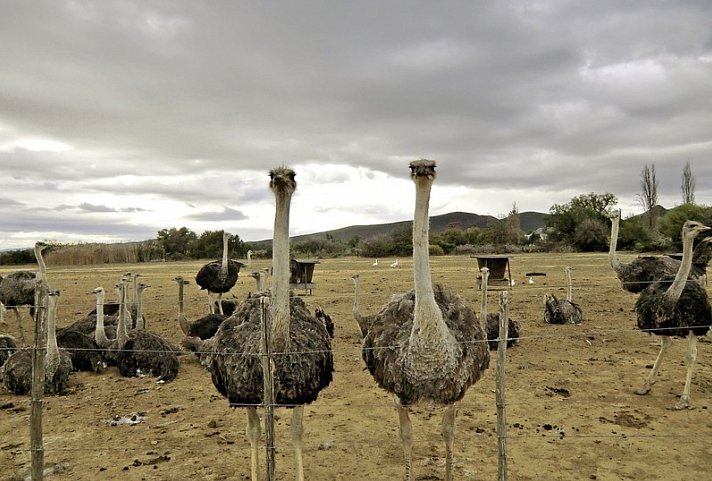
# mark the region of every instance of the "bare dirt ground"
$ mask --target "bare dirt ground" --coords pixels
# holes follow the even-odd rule
[[[684,385],[686,340],[675,340],[651,394],[639,397],[631,392],[641,384],[658,352],[659,339],[635,330],[634,295],[622,291],[603,254],[539,255],[512,255],[511,271],[517,283],[511,292],[510,313],[521,325],[521,342],[506,353],[509,480],[517,481],[550,480],[652,480],[701,479],[712,470],[712,346],[701,341],[692,390],[694,410],[670,411]],[[210,376],[191,354],[181,356],[180,374],[174,382],[158,385],[152,378],[122,378],[113,367],[101,374],[77,373],[71,376],[69,394],[46,398],[44,416],[45,463],[63,463],[64,470],[46,479],[69,480],[249,480],[249,448],[245,433],[245,411],[230,409],[211,383]],[[359,332],[351,314],[353,286],[350,275],[360,271],[362,283],[362,313],[376,312],[391,294],[412,288],[412,262],[400,258],[400,268],[389,269],[390,259],[384,259],[374,268],[370,259],[323,259],[315,271],[316,290],[304,299],[311,308],[321,305],[335,319],[335,380],[305,412],[305,475],[310,480],[395,480],[403,477],[402,453],[393,399],[373,383],[361,360]],[[66,325],[92,309],[94,297],[85,293],[99,284],[107,288],[107,301],[116,298],[111,288],[125,271],[139,272],[151,287],[144,294],[147,327],[178,344],[183,336],[177,324],[177,286],[173,279],[178,274],[192,280],[202,262],[103,266],[82,268],[49,266],[49,285],[61,289],[59,325]],[[459,404],[455,442],[455,479],[496,479],[497,467],[495,384],[496,354],[488,371]],[[29,398],[0,392],[0,479],[15,479],[30,472]],[[415,479],[444,480],[444,447],[440,433],[442,408],[423,406],[413,409]],[[431,260],[435,280],[456,289],[479,311],[475,260],[468,257],[436,257]],[[547,292],[565,295],[564,265],[574,265],[574,299],[583,307],[584,324],[559,326],[544,324],[542,297]],[[277,410],[277,480],[294,480],[292,450],[289,435],[290,410]],[[206,312],[205,294],[192,283],[186,289],[186,311],[191,320]],[[112,426],[106,420],[139,412],[146,416],[140,424]],[[254,280],[243,274],[233,292],[238,299],[254,288]],[[16,336],[14,315],[9,312],[3,330]],[[527,271],[546,272],[531,285],[527,283]],[[257,259],[247,271],[267,266],[270,261]],[[25,332],[31,337],[32,328],[25,309]],[[491,293],[490,310],[497,309],[497,293]]]

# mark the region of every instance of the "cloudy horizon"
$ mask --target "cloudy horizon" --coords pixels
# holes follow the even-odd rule
[[[656,166],[659,203],[668,209],[681,203],[682,170],[689,161],[696,182],[695,199],[698,204],[712,205],[712,1],[573,2],[566,0],[510,0],[502,2],[285,2],[106,1],[44,1],[0,3],[1,79],[0,98],[0,214],[0,249],[30,247],[37,239],[64,242],[117,242],[152,239],[160,229],[185,226],[198,233],[225,229],[246,241],[271,238],[275,203],[267,186],[269,169],[284,164],[296,169],[298,186],[292,206],[291,235],[411,219],[414,193],[407,163],[418,158],[436,159],[439,169],[431,200],[431,215],[460,211],[502,217],[516,205],[519,211],[548,212],[551,206],[591,192],[616,194],[625,217],[644,211],[639,201],[641,170]]]

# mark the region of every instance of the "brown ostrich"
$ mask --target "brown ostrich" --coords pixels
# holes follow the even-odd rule
[[[310,314],[301,298],[289,295],[289,214],[292,195],[296,187],[295,172],[285,166],[270,171],[270,187],[274,193],[276,204],[273,244],[273,277],[269,309],[271,350],[274,354],[275,399],[277,404],[293,409],[291,427],[296,463],[296,480],[304,481],[302,457],[303,406],[316,400],[321,390],[330,384],[333,374],[333,357],[331,349],[331,338],[324,323],[323,311],[318,310],[314,316]],[[231,407],[242,407],[247,410],[248,424],[247,432],[251,448],[251,480],[258,481],[258,443],[261,431],[257,408],[263,401],[263,378],[261,358],[261,308],[258,296],[252,296],[240,304],[234,314],[223,323],[214,337],[201,344],[213,350],[203,358],[217,390],[228,399]]]
[[[468,388],[478,380],[489,365],[489,353],[484,330],[473,311],[460,296],[441,285],[432,283],[428,254],[429,236],[428,213],[431,188],[436,175],[434,161],[421,160],[410,163],[411,175],[416,187],[413,244],[414,289],[404,294],[394,294],[367,328],[362,347],[362,355],[368,369],[378,385],[394,395],[400,423],[400,432],[404,453],[406,481],[412,480],[412,430],[409,411],[411,405],[421,402],[445,405],[442,431],[446,447],[446,481],[452,480],[452,463],[456,404],[465,394]]]
[[[704,335],[708,332],[712,323],[712,310],[706,290],[700,283],[688,279],[692,261],[694,239],[699,233],[712,230],[696,221],[686,221],[682,227],[683,256],[678,270],[673,279],[664,278],[654,282],[641,292],[635,305],[638,327],[645,332],[661,336],[661,348],[653,366],[647,377],[643,386],[634,392],[643,395],[649,393],[654,382],[664,354],[672,342],[671,336],[688,337],[687,370],[686,381],[680,400],[675,404],[674,409],[683,409],[691,407],[690,388],[692,375],[697,353],[697,337]],[[712,242],[709,237],[705,242]]]
[[[177,376],[179,369],[179,363],[176,353],[176,348],[159,335],[146,330],[135,329],[129,330],[127,326],[128,318],[126,299],[126,288],[127,280],[123,277],[120,284],[120,307],[116,341],[111,345],[112,357],[119,369],[122,376],[129,377],[135,377],[143,375],[150,375],[157,376],[157,382],[170,382]],[[140,317],[142,313],[141,291],[147,286],[139,284],[137,294],[137,312]]]
[[[544,319],[546,323],[555,324],[578,324],[582,322],[582,309],[578,304],[572,301],[572,275],[573,267],[565,266],[565,272],[567,279],[567,292],[566,299],[559,299],[552,294],[545,294],[544,303]]]
[[[497,350],[499,345],[501,312],[488,312],[487,303],[487,285],[489,274],[489,270],[486,266],[480,269],[481,273],[481,281],[482,291],[480,311],[480,318],[485,324],[487,338],[490,351]],[[506,342],[507,349],[513,346],[519,341],[519,323],[508,317],[508,336]]]

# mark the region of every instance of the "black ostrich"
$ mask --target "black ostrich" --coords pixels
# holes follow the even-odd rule
[[[162,337],[149,331],[135,329],[131,330],[127,329],[126,288],[127,279],[122,279],[119,287],[120,291],[121,306],[119,312],[119,323],[117,327],[117,338],[110,348],[121,375],[127,377],[134,377],[144,375],[158,376],[157,382],[168,382],[174,380],[179,370],[179,362],[174,347]],[[137,294],[137,312],[141,315],[141,285]]]
[[[58,346],[70,354],[74,371],[81,371],[100,372],[106,367],[106,363],[102,354],[98,346],[93,337],[78,331],[67,329],[57,331],[57,342]]]
[[[5,362],[11,354],[17,350],[17,343],[14,337],[4,334],[0,334],[0,381],[2,381],[2,367]],[[6,310],[3,304],[0,301],[0,324],[4,324],[4,317]]]
[[[223,232],[223,252],[221,260],[209,262],[200,269],[196,275],[195,279],[200,288],[206,290],[208,294],[208,303],[210,312],[215,313],[214,304],[212,300],[212,294],[217,294],[218,310],[223,315],[221,299],[223,294],[229,292],[232,287],[236,284],[239,274],[240,269],[248,265],[235,260],[228,259],[228,243],[230,236],[228,232]]]
[[[303,406],[316,400],[320,391],[330,384],[333,374],[333,357],[331,349],[331,340],[322,315],[312,316],[301,298],[289,295],[289,214],[292,195],[296,187],[294,171],[284,166],[270,171],[270,187],[275,195],[276,205],[273,245],[273,264],[274,272],[269,309],[271,350],[274,355],[275,400],[278,404],[293,409],[291,427],[296,463],[296,480],[303,480],[302,449],[302,430]],[[251,479],[258,480],[258,443],[261,431],[257,408],[263,401],[263,378],[261,358],[261,307],[258,296],[253,295],[241,303],[231,317],[223,323],[214,337],[202,344],[212,349],[204,360],[218,391],[229,400],[231,407],[245,407],[248,415],[248,435],[251,448]]]
[[[490,356],[486,341],[486,334],[475,313],[460,296],[441,285],[432,283],[428,254],[429,234],[428,215],[431,187],[436,175],[435,162],[428,160],[410,162],[411,175],[416,187],[415,210],[413,226],[413,264],[415,289],[403,294],[395,294],[368,326],[362,347],[362,355],[368,369],[378,385],[396,397],[405,465],[405,480],[412,480],[412,429],[409,414],[410,405],[421,402],[445,405],[442,430],[446,447],[446,480],[451,481],[456,404],[465,394],[468,388],[479,380],[489,364]]]
[[[50,289],[47,301],[48,310],[47,319],[47,340],[45,360],[45,385],[44,392],[49,395],[62,394],[66,391],[70,373],[73,369],[71,357],[64,349],[59,349],[56,337],[56,322],[57,302],[59,291]],[[7,360],[4,365],[3,382],[8,391],[18,395],[28,394],[32,388],[32,349],[22,349],[14,352]]]
[[[19,308],[23,306],[29,307],[30,317],[34,316],[36,273],[24,270],[11,273],[0,279],[0,302],[4,304],[5,308],[13,310],[17,321],[18,331],[22,345],[26,345],[26,341]]]
[[[569,266],[565,266],[565,272],[567,279],[567,294],[566,299],[559,299],[552,294],[545,294],[544,301],[544,319],[546,323],[553,324],[578,324],[582,322],[582,309],[578,304],[572,301],[572,274],[573,268]]]
[[[675,276],[680,267],[680,260],[666,255],[658,256],[640,256],[629,263],[625,264],[621,262],[617,255],[617,244],[621,214],[620,210],[616,210],[609,214],[611,222],[611,236],[609,248],[609,263],[621,282],[621,287],[625,290],[632,293],[639,293],[646,288],[653,282],[666,278],[671,281]],[[703,284],[707,265],[712,258],[712,244],[705,242],[700,242],[693,252],[689,277],[693,279],[700,279]]]
[[[184,286],[190,282],[181,276],[174,278],[178,285],[178,322],[183,333],[188,337],[197,337],[203,340],[208,339],[214,336],[219,326],[227,317],[226,315],[215,313],[208,314],[200,318],[193,321],[189,321],[186,316],[184,310]]]
[[[673,279],[663,278],[651,284],[641,292],[635,305],[638,327],[645,332],[661,336],[661,349],[655,362],[642,387],[634,392],[643,395],[649,393],[660,366],[663,355],[671,343],[671,336],[688,338],[687,374],[683,393],[673,409],[683,409],[691,407],[690,390],[692,375],[697,353],[697,337],[704,335],[708,332],[712,323],[712,310],[706,290],[699,282],[688,280],[692,262],[693,241],[699,233],[712,230],[696,221],[686,221],[682,229],[683,255],[680,267]],[[712,242],[709,237],[705,242]]]

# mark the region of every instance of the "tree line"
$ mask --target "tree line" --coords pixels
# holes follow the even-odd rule
[[[613,193],[592,193],[575,196],[566,204],[554,204],[544,218],[545,227],[537,232],[525,233],[520,227],[518,207],[515,203],[509,213],[493,225],[486,227],[449,228],[441,232],[430,232],[431,255],[547,251],[603,251],[608,249],[610,233],[609,213],[619,202]],[[46,255],[47,262],[57,265],[147,262],[215,258],[220,258],[223,250],[223,230],[205,231],[199,235],[186,227],[160,229],[153,240],[123,244],[76,244],[70,245],[51,243]],[[696,220],[712,226],[712,207],[694,203],[695,179],[688,161],[683,170],[681,188],[683,203],[667,211],[658,205],[658,182],[654,166],[645,166],[641,173],[641,193],[639,199],[645,210],[643,215],[621,220],[618,249],[642,252],[681,250],[680,229],[685,220]],[[312,238],[291,244],[292,255],[296,257],[335,257],[349,255],[368,257],[407,257],[413,254],[410,226],[405,226],[388,233],[362,239],[357,236],[343,242],[327,232],[323,238]],[[252,250],[254,257],[271,258],[271,243],[252,243],[242,241],[238,235],[233,235],[228,242],[229,258],[245,258],[248,250]],[[17,265],[35,262],[31,248],[0,253],[0,265]]]

